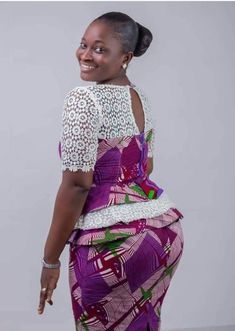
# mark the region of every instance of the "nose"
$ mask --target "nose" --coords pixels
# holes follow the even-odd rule
[[[90,49],[88,48],[84,49],[83,49],[79,51],[79,56],[81,60],[85,62],[87,61],[91,61],[93,60],[92,56],[90,52]]]

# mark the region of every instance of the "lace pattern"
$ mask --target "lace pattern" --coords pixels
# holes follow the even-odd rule
[[[153,120],[151,110],[151,105],[144,91],[133,83],[131,86],[120,86],[109,84],[99,84],[92,86],[86,86],[91,91],[92,91],[97,101],[102,108],[103,124],[100,129],[99,138],[103,138],[107,139],[112,138],[135,135],[140,133],[139,129],[135,121],[135,118],[133,114],[132,107],[130,88],[135,89],[139,96],[143,107],[144,115],[144,131],[147,132],[152,128],[152,133],[148,142],[148,157],[153,157],[154,149],[155,130],[153,127]]]
[[[150,200],[146,202],[138,202],[130,204],[126,204],[114,205],[95,211],[80,216],[75,224],[74,229],[80,228],[81,229],[86,229],[99,228],[109,226],[114,224],[118,222],[123,222],[127,223],[133,220],[144,218],[149,218],[160,215],[166,212],[170,207],[175,207],[175,203],[170,200],[167,194],[163,192],[158,199]]]
[[[61,143],[61,148],[62,170],[76,171],[80,169],[86,172],[94,169],[97,158],[98,139],[110,139],[118,137],[129,136],[135,135],[140,133],[135,121],[132,109],[130,91],[130,85],[123,86],[104,84],[97,85],[79,86],[71,90],[65,97],[62,118]],[[153,157],[154,149],[154,141],[155,131],[153,127],[149,101],[142,89],[132,84],[131,87],[137,91],[143,106],[146,134],[152,128],[148,137],[148,157]]]
[[[96,102],[92,92],[84,87],[78,87],[69,92],[65,98],[62,116],[61,147],[62,170],[66,170],[67,168],[72,171],[76,171],[80,169],[86,172],[94,168],[96,161],[96,154],[98,146],[98,136],[101,120],[101,107]]]

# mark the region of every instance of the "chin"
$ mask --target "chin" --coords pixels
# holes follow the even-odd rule
[[[88,76],[89,75],[83,75],[83,73],[81,73],[80,76],[80,78],[84,81],[96,82],[96,79],[93,78]]]

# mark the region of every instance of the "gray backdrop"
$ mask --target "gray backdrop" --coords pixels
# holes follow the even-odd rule
[[[80,79],[80,69],[74,53],[87,26],[95,17],[109,11],[123,11],[150,29],[154,37],[150,48],[144,56],[132,59],[127,72],[131,81],[145,90],[152,105],[157,132],[156,137],[156,152],[154,156],[154,170],[150,178],[162,186],[184,215],[182,222],[185,239],[184,253],[162,307],[162,330],[235,324],[234,245],[234,149],[235,71],[234,67],[235,51],[235,2],[95,2],[1,3],[0,5],[1,125],[0,137],[1,153],[0,261],[1,265],[0,299],[0,331],[52,330],[61,331],[74,330],[68,282],[68,245],[61,256],[62,267],[60,280],[54,294],[54,306],[47,305],[43,315],[37,315],[40,288],[41,258],[53,211],[55,198],[61,179],[61,173],[58,149],[63,101],[66,93],[75,86],[88,84]]]

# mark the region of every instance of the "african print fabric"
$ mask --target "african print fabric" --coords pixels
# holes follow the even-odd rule
[[[161,310],[164,298],[182,255],[184,241],[182,229],[179,217],[166,226],[159,226],[163,215],[148,219],[139,219],[126,224],[120,222],[107,228],[92,230],[74,230],[68,242],[70,246],[69,277],[72,305],[76,331],[101,331],[105,330],[114,331],[146,331],[148,326],[150,331],[160,331],[161,323]]]

